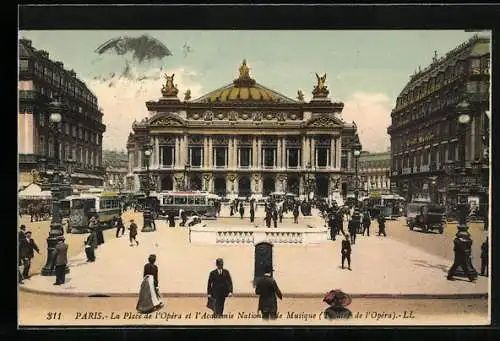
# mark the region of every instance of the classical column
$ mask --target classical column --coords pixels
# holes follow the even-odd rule
[[[208,148],[208,137],[205,136],[204,138],[203,151],[203,159],[202,166],[203,168],[207,168],[209,167],[208,162],[208,153],[209,155]]]
[[[184,147],[183,151],[184,155],[184,159],[183,166],[189,162],[188,158],[187,160],[188,154],[188,139],[187,135],[184,135],[183,137]]]
[[[316,145],[316,140],[314,136],[312,137],[311,138],[311,144],[312,152],[311,154],[314,159],[311,162],[311,166],[313,167],[317,167],[317,158],[318,160],[316,153],[317,152]]]
[[[308,140],[307,136],[303,136],[302,139],[302,150],[301,148],[302,160],[301,167],[305,169],[308,162]]]
[[[158,170],[160,167],[160,153],[159,142],[159,138],[157,135],[155,138],[155,166]]]
[[[257,168],[257,158],[258,160],[257,153],[257,137],[255,136],[253,136],[252,143],[252,168]]]
[[[209,168],[212,168],[213,166],[213,156],[214,152],[213,147],[213,142],[212,137],[208,137],[208,164]]]
[[[352,152],[350,151],[348,151],[348,167],[346,168],[351,169],[352,167],[351,162]]]
[[[281,158],[282,150],[282,138],[280,137],[278,137],[277,142],[277,152],[276,159],[275,163],[278,168],[281,168],[282,166]]]
[[[239,167],[239,163],[238,142],[237,138],[233,138],[233,146],[234,144],[233,153],[233,167],[237,168]]]
[[[288,164],[287,150],[286,141],[286,137],[283,137],[282,140],[282,153],[281,157],[282,163],[282,168],[287,168]]]
[[[335,154],[335,139],[332,137],[330,141],[331,141],[330,146],[329,161],[330,168],[335,168],[336,155]]]
[[[180,138],[179,136],[175,136],[175,160],[174,164],[177,169],[178,166],[179,168],[181,164],[180,155],[180,147],[181,149],[180,142]]]
[[[128,169],[129,173],[132,173],[133,165],[133,155],[131,151],[128,151],[128,155],[129,163]]]
[[[337,137],[335,140],[336,148],[336,167],[338,170],[341,166],[341,137]]]
[[[262,140],[261,136],[258,137],[257,146],[257,167],[260,168],[261,168],[262,164]]]

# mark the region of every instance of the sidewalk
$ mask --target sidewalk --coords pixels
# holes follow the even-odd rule
[[[235,296],[255,295],[252,283],[254,267],[254,249],[252,245],[205,245],[189,244],[188,230],[184,228],[168,228],[166,223],[158,221],[156,232],[138,234],[139,246],[129,247],[128,235],[108,241],[96,250],[96,263],[87,263],[83,252],[70,260],[70,272],[64,285],[54,286],[55,277],[34,276],[20,287],[26,290],[47,294],[88,296],[93,295],[124,296],[137,295],[142,278],[143,267],[150,253],[156,254],[159,271],[159,283],[161,292],[166,296],[205,296],[208,274],[215,266],[215,259],[221,257],[232,276]],[[297,297],[309,297],[322,295],[330,289],[339,288],[355,296],[374,297],[396,296],[437,297],[483,295],[488,293],[488,278],[479,277],[475,284],[464,280],[446,281],[446,272],[451,265],[448,260],[427,253],[390,238],[372,236],[368,237],[358,236],[352,255],[353,271],[340,269],[340,238],[333,242],[309,245],[275,245],[273,252],[275,277],[282,291]]]

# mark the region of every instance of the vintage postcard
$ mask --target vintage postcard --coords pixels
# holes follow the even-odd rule
[[[18,245],[18,327],[110,326],[299,325],[316,326],[383,325],[488,325],[490,321],[489,225],[490,205],[490,82],[491,35],[489,31],[445,30],[325,30],[319,31],[141,30],[32,30],[19,32],[18,191],[19,222]]]

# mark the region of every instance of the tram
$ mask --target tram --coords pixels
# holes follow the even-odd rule
[[[399,195],[391,194],[383,194],[381,195],[366,197],[362,199],[363,207],[369,211],[372,218],[376,218],[382,213],[386,219],[396,219],[404,215],[405,199]]]
[[[71,205],[68,229],[73,233],[84,233],[88,231],[88,227],[89,221],[92,216],[97,216],[102,227],[110,227],[110,223],[116,218],[120,217],[122,208],[120,197],[116,192],[102,192],[100,193],[84,193],[77,197],[71,197],[70,199]]]
[[[217,202],[221,197],[204,192],[199,191],[191,192],[181,192],[170,191],[157,193],[155,196],[158,200],[159,204],[159,219],[170,215],[178,216],[180,209],[184,210],[188,216],[195,215],[208,218],[215,218],[217,214]]]

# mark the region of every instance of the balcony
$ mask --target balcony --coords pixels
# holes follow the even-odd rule
[[[31,90],[19,90],[19,100],[22,101],[31,101],[35,100],[36,96],[35,91]]]

